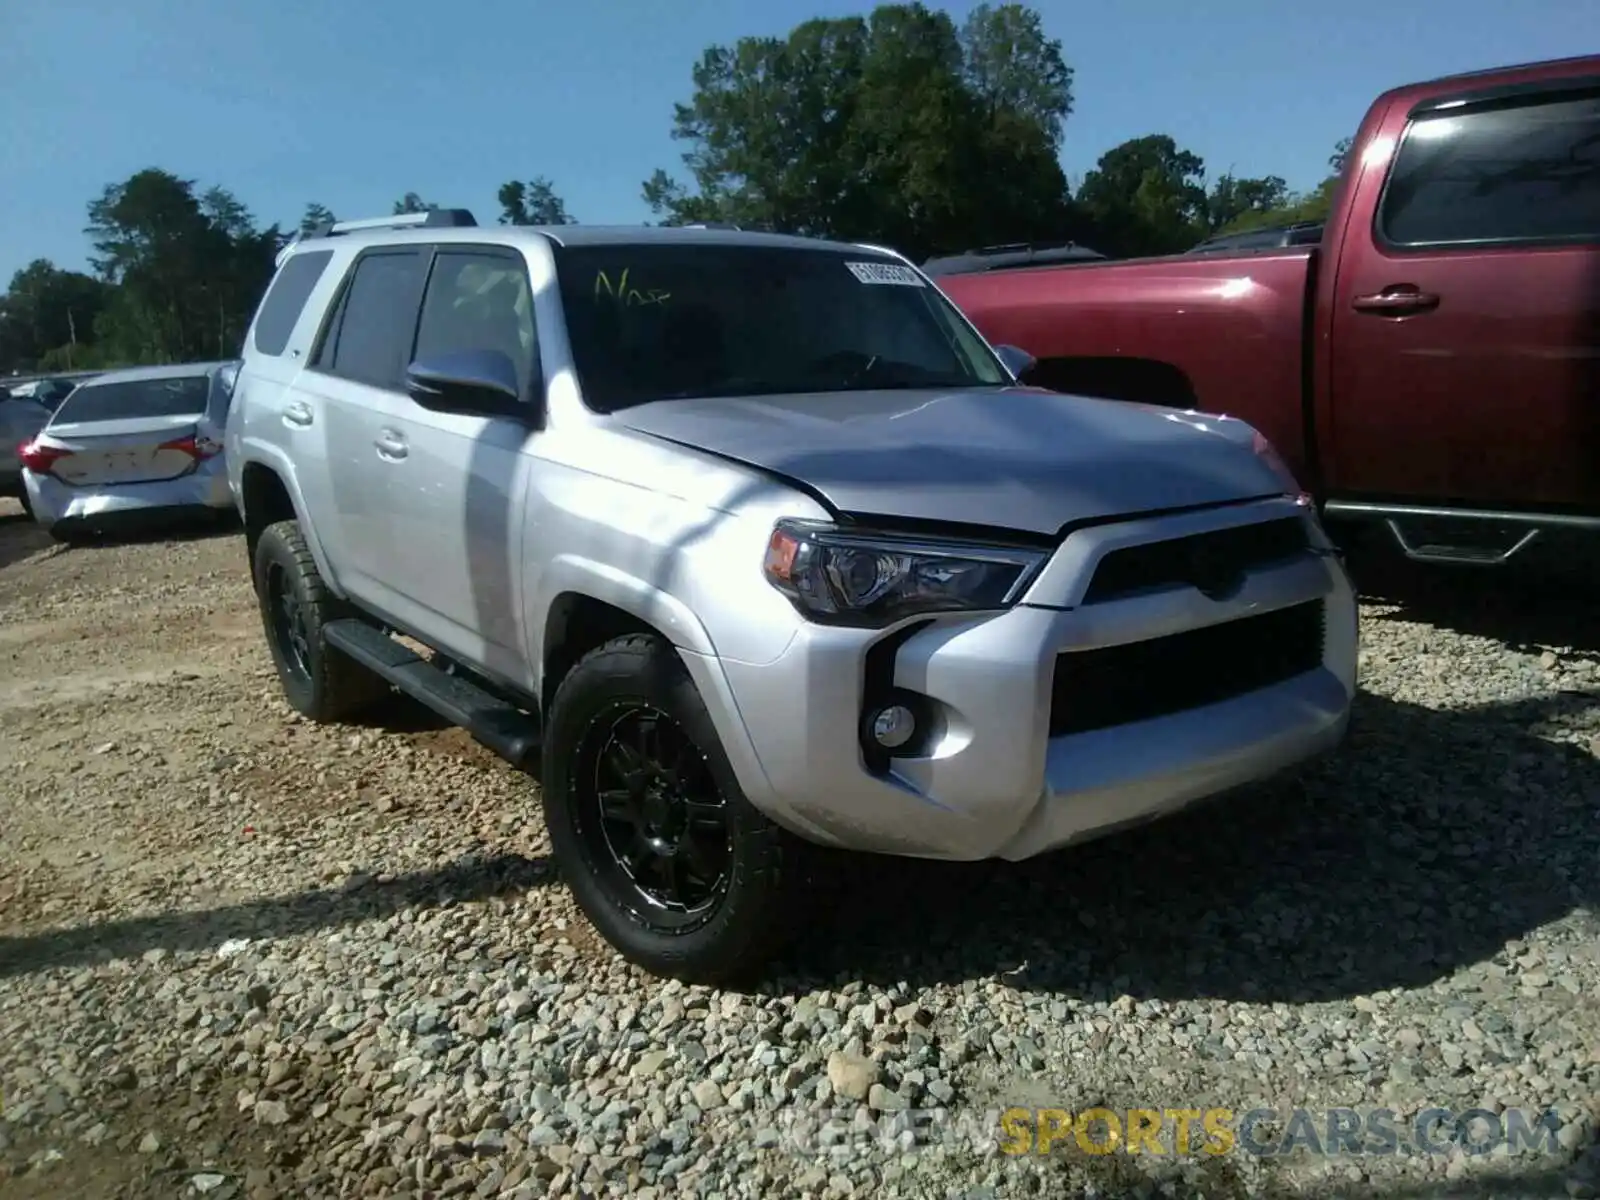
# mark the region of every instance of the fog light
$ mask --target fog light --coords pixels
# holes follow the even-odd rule
[[[897,704],[885,707],[875,714],[871,723],[873,737],[880,746],[891,750],[904,746],[914,736],[916,723],[914,715],[909,708]]]

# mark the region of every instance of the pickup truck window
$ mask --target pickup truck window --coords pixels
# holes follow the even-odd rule
[[[902,263],[868,251],[847,252],[733,244],[696,246],[608,244],[559,248],[556,269],[573,355],[587,403],[603,412],[663,399],[894,388],[998,387],[1008,380],[1003,367],[939,292]]]
[[[1600,239],[1600,97],[1588,95],[1454,113],[1448,110],[1411,122],[1404,135],[1381,203],[1378,231],[1382,240],[1394,246],[1415,247],[1513,241],[1558,241]]]

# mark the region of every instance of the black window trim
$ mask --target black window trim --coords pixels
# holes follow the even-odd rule
[[[321,363],[322,355],[331,348],[336,354],[348,303],[348,298],[360,264],[368,258],[384,256],[413,256],[423,260],[423,289],[419,294],[409,347],[414,349],[416,324],[420,319],[422,297],[426,295],[426,285],[431,272],[434,247],[432,243],[391,243],[363,248],[350,260],[321,324],[304,370],[326,377],[394,393],[404,392],[401,383],[383,384],[341,373]]]
[[[438,259],[441,255],[459,254],[502,259],[516,264],[527,286],[530,305],[530,319],[533,325],[533,359],[529,366],[527,383],[520,398],[523,403],[531,405],[544,394],[543,357],[534,291],[526,260],[522,254],[513,248],[500,243],[453,242],[430,244],[430,254],[408,350],[408,361],[414,361],[423,315]]]
[[[1600,76],[1576,76],[1441,95],[1420,101],[1408,110],[1406,123],[1395,143],[1371,218],[1370,233],[1377,248],[1388,257],[1404,257],[1445,252],[1478,252],[1488,250],[1582,248],[1600,246],[1600,234],[1491,238],[1400,243],[1389,238],[1384,228],[1384,213],[1397,164],[1418,119],[1448,114],[1464,116],[1526,108],[1600,96]]]

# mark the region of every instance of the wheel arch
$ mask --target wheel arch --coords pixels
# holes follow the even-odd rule
[[[1160,359],[1118,356],[1063,356],[1040,359],[1029,372],[1027,382],[1061,393],[1182,408],[1191,408],[1197,405],[1197,393],[1187,373],[1173,364]]]
[[[256,546],[264,529],[280,520],[296,520],[325,585],[336,595],[343,596],[342,590],[313,523],[307,519],[304,501],[292,464],[275,456],[273,460],[251,458],[241,466],[236,501],[245,531],[247,560],[253,565]]]

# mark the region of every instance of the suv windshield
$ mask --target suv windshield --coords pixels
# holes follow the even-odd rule
[[[205,374],[81,386],[73,391],[55,412],[54,424],[65,424],[199,414],[205,412],[211,378]]]
[[[904,264],[878,254],[751,245],[665,245],[615,244],[558,249],[558,277],[573,356],[588,404],[604,412],[663,399],[892,388],[981,388],[1009,384],[1007,372],[938,291]]]

